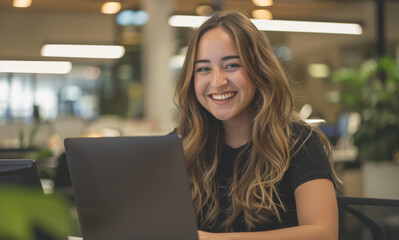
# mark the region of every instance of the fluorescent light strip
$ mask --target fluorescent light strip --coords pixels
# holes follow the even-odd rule
[[[323,119],[306,119],[305,122],[307,122],[309,124],[314,124],[316,125],[319,124],[327,122]]]
[[[250,19],[260,31],[273,31],[296,32],[319,33],[341,34],[360,35],[362,34],[362,28],[359,24],[351,23],[318,22],[304,21],[278,20],[270,20]],[[179,15],[174,15],[169,18],[169,25],[176,27],[198,27],[205,21],[210,17],[199,16]]]
[[[63,61],[0,61],[0,72],[7,73],[27,73],[50,74],[66,74],[70,72],[72,68],[71,62]]]
[[[259,30],[270,31],[300,32],[317,33],[343,34],[362,35],[362,29],[359,24],[349,23],[320,22],[300,21],[276,20],[262,20],[253,19],[251,20]]]
[[[85,45],[63,44],[45,44],[41,50],[41,55],[51,57],[61,57],[84,58],[90,58],[113,59],[117,59],[122,57],[125,53],[125,49],[123,46],[111,45]]]
[[[203,16],[199,16],[181,15],[174,15],[170,17],[168,21],[169,25],[175,27],[198,27],[206,21],[209,17]]]

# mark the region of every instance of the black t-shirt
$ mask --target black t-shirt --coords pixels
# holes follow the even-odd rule
[[[258,224],[250,231],[263,231],[289,227],[298,225],[294,193],[295,189],[300,185],[308,181],[316,179],[325,178],[329,179],[333,182],[331,167],[321,141],[314,131],[307,140],[311,129],[300,126],[294,128],[294,131],[300,131],[301,136],[298,142],[294,148],[294,152],[306,141],[297,153],[291,158],[291,162],[281,181],[277,186],[277,190],[280,198],[286,209],[286,212],[281,211],[282,220],[281,224],[276,218],[271,217],[272,223],[266,223]],[[216,177],[219,189],[218,199],[220,205],[221,213],[216,223],[213,227],[199,227],[200,230],[211,232],[225,232],[220,226],[226,218],[226,210],[230,204],[228,193],[229,188],[228,183],[233,174],[234,164],[237,157],[245,146],[235,149],[227,145],[223,145],[220,156],[218,169]],[[243,232],[248,231],[242,213],[233,224],[233,228],[235,232]],[[243,157],[248,156],[248,153],[244,153]]]

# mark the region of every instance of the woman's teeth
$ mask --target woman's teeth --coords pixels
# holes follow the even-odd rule
[[[216,100],[225,100],[231,98],[236,94],[234,93],[228,93],[224,94],[212,94],[211,97]]]

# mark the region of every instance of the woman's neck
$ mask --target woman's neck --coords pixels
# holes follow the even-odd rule
[[[250,119],[241,119],[241,120],[234,121],[236,120],[223,121],[224,137],[224,143],[231,147],[236,148],[240,147],[244,145],[249,142],[250,123]]]

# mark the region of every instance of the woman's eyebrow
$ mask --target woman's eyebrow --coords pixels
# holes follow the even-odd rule
[[[222,61],[224,61],[232,59],[237,59],[241,58],[237,55],[232,55],[230,56],[226,56],[221,58]],[[201,59],[196,61],[195,60],[194,65],[198,63],[208,63],[211,61],[206,59],[205,59]]]
[[[194,63],[194,65],[198,63],[209,63],[210,61],[211,60],[201,59],[200,60],[196,60]]]
[[[223,61],[231,59],[234,59],[239,58],[237,59],[241,58],[237,55],[234,55],[230,56],[226,56],[221,59]]]

